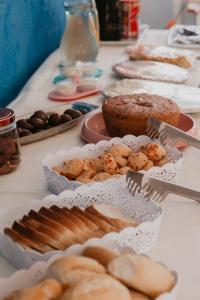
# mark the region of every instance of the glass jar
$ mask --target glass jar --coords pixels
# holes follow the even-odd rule
[[[98,23],[97,16],[95,13],[95,9],[93,8],[91,3],[73,4],[68,4],[68,2],[65,2],[66,26],[64,34],[62,40],[61,45],[61,49],[65,60],[68,65],[72,65],[79,61],[95,61],[98,54]]]
[[[6,108],[0,108],[0,175],[6,174],[11,172],[15,170],[18,166],[20,162],[20,150],[18,134],[17,132],[15,120],[15,114],[13,110]]]

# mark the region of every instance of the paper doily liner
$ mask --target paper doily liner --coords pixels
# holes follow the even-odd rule
[[[147,136],[140,136],[136,137],[132,135],[128,135],[122,138],[114,138],[109,141],[101,141],[96,144],[87,144],[82,147],[75,147],[69,150],[65,151],[61,151],[54,154],[48,154],[43,161],[43,166],[48,186],[49,191],[55,194],[58,194],[67,189],[74,190],[79,186],[92,185],[95,183],[83,184],[77,181],[71,181],[55,172],[51,170],[53,166],[62,165],[63,161],[66,160],[81,158],[83,159],[91,157],[97,157],[100,155],[112,145],[115,144],[125,144],[131,148],[135,151],[138,151],[140,147],[153,141]],[[153,167],[149,170],[143,172],[151,176],[159,177],[159,178],[167,181],[174,182],[176,178],[180,172],[182,166],[183,160],[183,154],[179,152],[176,148],[167,146],[165,147],[169,161],[168,163],[161,167]],[[112,181],[121,182],[125,182],[126,175],[124,175],[119,178],[111,178],[103,182]]]
[[[10,293],[18,289],[29,287],[34,284],[35,284],[44,278],[47,271],[49,265],[59,257],[64,255],[55,255],[46,262],[39,262],[35,264],[28,270],[21,270],[14,273],[10,278],[6,278],[0,279],[0,298],[6,297]],[[114,242],[105,241],[94,239],[93,241],[89,241],[83,245],[76,246],[76,251],[71,251],[66,255],[80,255],[87,246],[93,245],[105,247],[109,248],[109,249],[118,251],[119,253],[128,252],[126,251],[132,252],[131,248],[124,248],[119,246]],[[166,293],[161,294],[159,297],[155,298],[155,300],[175,300],[176,298],[179,282],[178,275],[175,271],[171,271],[175,279],[175,285],[171,291]],[[72,248],[71,246],[71,250],[73,250]]]
[[[141,223],[136,227],[129,227],[124,229],[118,233],[111,233],[105,234],[101,239],[90,239],[92,240],[113,241],[122,246],[128,246],[138,253],[144,253],[153,247],[156,243],[162,217],[162,208],[158,206],[153,202],[147,201],[139,194],[134,197],[130,194],[127,188],[116,182],[107,182],[107,184],[97,183],[89,187],[85,186],[77,188],[75,191],[65,191],[58,196],[52,195],[46,197],[43,201],[39,200],[34,200],[25,206],[18,206],[0,213],[0,250],[5,258],[9,260],[16,268],[28,268],[36,262],[41,261],[46,261],[51,257],[57,253],[63,253],[63,251],[52,251],[42,254],[36,251],[22,248],[18,243],[13,242],[11,238],[3,233],[5,227],[11,227],[14,220],[20,219],[32,209],[38,211],[42,206],[49,207],[55,204],[62,208],[64,206],[69,208],[73,206],[84,208],[94,203],[105,203],[117,206],[129,217],[133,217]],[[66,250],[65,253],[71,253],[75,252],[79,245],[73,245]]]

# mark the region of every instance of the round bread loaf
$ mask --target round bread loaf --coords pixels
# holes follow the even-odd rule
[[[140,94],[135,94],[131,95],[124,95],[108,98],[104,103],[102,109],[105,123],[108,134],[112,137],[116,136],[121,137],[128,134],[132,134],[136,136],[146,134],[146,130],[147,122],[150,117],[163,121],[173,126],[177,126],[179,119],[180,113],[178,105],[172,100],[165,97],[160,96],[156,95]]]

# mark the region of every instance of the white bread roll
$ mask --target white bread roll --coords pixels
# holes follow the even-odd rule
[[[165,267],[161,264],[153,261],[148,258],[148,257],[140,255],[129,254],[125,254],[120,256],[113,259],[108,265],[108,272],[116,278],[125,284],[129,287],[137,290],[153,298],[155,298],[161,294],[170,291],[174,284],[174,278],[171,272]]]
[[[123,285],[118,281],[108,275],[104,275],[88,280],[84,280],[80,281],[77,285],[67,290],[60,299],[61,300],[131,300],[129,290]]]
[[[108,263],[117,256],[118,256],[118,253],[113,251],[109,249],[98,246],[90,246],[85,249],[84,250],[82,254],[84,256],[92,258],[96,260],[102,265],[105,267],[107,267]]]
[[[3,300],[49,300],[54,299],[60,297],[60,296],[62,292],[62,288],[60,283],[53,279],[46,279],[40,283],[30,288],[20,290],[20,291],[13,292],[10,296],[7,297]]]
[[[132,290],[130,290],[131,300],[150,300],[152,299],[147,296],[139,292]]]
[[[69,285],[76,283],[77,281],[81,279],[85,276],[90,278],[91,277],[95,274],[105,274],[106,272],[105,268],[95,260],[91,258],[78,256],[66,256],[68,257],[63,257],[57,260],[52,264],[49,267],[47,271],[47,276],[50,277],[54,278],[61,282],[62,284]]]

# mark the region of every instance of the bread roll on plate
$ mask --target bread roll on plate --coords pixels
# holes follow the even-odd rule
[[[122,284],[117,280],[108,275],[104,275],[102,276],[96,277],[90,280],[84,279],[78,283],[73,287],[72,287],[66,291],[60,299],[61,300],[131,300],[129,290]]]
[[[149,296],[150,297],[155,298],[161,294],[170,291],[174,285],[174,278],[171,272],[163,265],[157,262],[151,260],[147,257],[142,255],[124,254],[117,257],[112,260],[108,265],[108,272],[123,283],[129,287],[137,290]]]
[[[60,296],[62,292],[62,288],[60,283],[53,279],[46,279],[40,283],[30,288],[19,290],[21,291],[16,291],[6,298],[3,300],[47,300],[56,299]]]
[[[109,249],[98,246],[92,246],[85,248],[85,249],[82,254],[84,256],[92,258],[96,260],[102,265],[105,267],[107,267],[108,263],[117,256],[118,256],[118,253],[113,251]]]
[[[131,300],[150,300],[152,299],[147,296],[139,292],[132,290],[130,290]]]
[[[60,282],[65,285],[72,285],[76,283],[78,281],[84,278],[90,278],[94,276],[96,274],[105,274],[106,272],[105,268],[95,260],[91,258],[79,256],[68,256],[59,259],[54,262],[54,263],[50,265],[47,271],[47,276],[50,277],[57,279]]]

